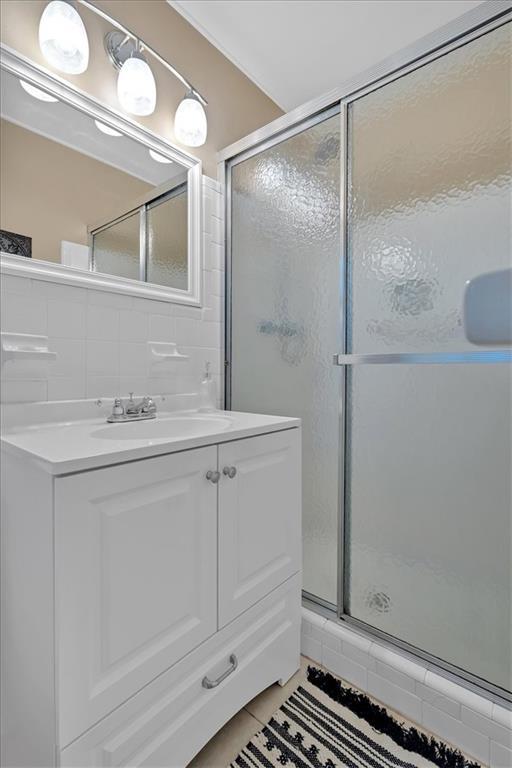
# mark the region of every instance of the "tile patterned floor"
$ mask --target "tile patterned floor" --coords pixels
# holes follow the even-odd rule
[[[250,740],[269,720],[274,711],[278,709],[291,694],[296,687],[306,678],[308,663],[324,670],[322,665],[301,656],[301,667],[285,686],[281,687],[277,683],[269,687],[247,704],[245,708],[239,711],[205,746],[189,764],[186,768],[226,768],[237,756],[241,750]],[[389,713],[402,722],[409,723],[429,735],[439,737],[418,725],[407,720],[404,716],[385,705]],[[466,755],[467,760],[472,759]]]
[[[306,676],[306,671],[309,660],[301,658],[301,668],[290,680],[285,686],[281,687],[277,683],[269,687],[247,704],[245,708],[241,710],[213,737],[189,764],[188,768],[226,768],[235,758],[256,732],[260,730],[268,721],[275,710],[279,708],[297,686]]]

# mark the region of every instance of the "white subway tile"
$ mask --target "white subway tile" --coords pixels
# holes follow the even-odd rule
[[[105,340],[119,340],[119,313],[117,309],[89,304],[87,310],[87,335],[88,339]]]
[[[512,710],[503,707],[494,702],[492,710],[492,719],[498,723],[511,730],[512,730]]]
[[[371,671],[368,671],[368,692],[383,703],[420,724],[422,715],[421,706],[421,700],[414,694],[399,687],[383,677]]]
[[[223,223],[221,219],[215,216],[211,220],[211,233],[212,241],[218,244],[223,244]]]
[[[428,669],[424,682],[431,688],[456,701],[474,710],[487,717],[492,717],[492,709],[493,705],[491,701],[476,693]]]
[[[48,336],[80,339],[86,338],[86,307],[85,302],[78,302],[56,299],[48,299]]]
[[[123,377],[130,376],[147,377],[149,365],[148,360],[148,349],[146,343],[119,342],[119,374]]]
[[[376,665],[375,659],[369,655],[370,654],[350,642],[342,641],[341,648],[341,652],[346,656],[356,662],[363,665],[367,668],[375,671]]]
[[[87,375],[97,377],[110,377],[119,375],[119,343],[112,341],[105,341],[87,340]]]
[[[30,279],[25,277],[3,274],[0,277],[0,286],[3,293],[27,294],[32,292],[32,283]]]
[[[48,378],[48,400],[67,400],[82,399],[86,397],[86,382],[85,375],[77,377],[66,377]]]
[[[178,386],[178,382],[177,378],[171,377],[161,377],[157,378],[151,377],[148,380],[148,393],[152,396],[159,396],[169,394],[175,394],[181,391],[187,391],[186,389],[180,390]]]
[[[48,376],[52,378],[64,376],[76,378],[81,376],[85,379],[86,365],[86,340],[58,339],[51,338],[49,341],[49,348],[56,353],[56,360],[49,363],[48,368]]]
[[[423,700],[431,704],[438,709],[442,710],[454,717],[460,720],[461,711],[461,707],[460,703],[419,682],[416,681],[416,694]]]
[[[327,619],[319,614],[306,608],[302,608],[302,614],[307,621],[313,626],[320,628],[324,627],[327,621]]]
[[[310,622],[303,618],[302,617],[301,624],[301,633],[305,635],[311,636],[312,634],[312,626]]]
[[[512,751],[509,749],[495,742],[491,742],[490,749],[490,768],[511,768],[512,764]]]
[[[412,693],[416,693],[416,681],[412,678],[380,661],[377,660],[375,672],[379,675],[385,678],[394,684]]]
[[[34,279],[32,282],[32,291],[34,296],[48,300],[52,299],[77,303],[86,303],[88,295],[90,291],[83,287],[69,285],[62,283],[55,283]]]
[[[88,376],[86,384],[86,393],[87,398],[100,398],[109,401],[117,396],[120,396],[120,382],[118,377],[109,376]]]
[[[394,651],[386,647],[374,642],[371,647],[370,654],[377,660],[410,677],[419,682],[424,682],[427,670],[425,666],[414,661],[402,654]]]
[[[322,663],[322,647],[321,643],[317,640],[310,636],[303,636],[301,639],[301,653],[308,658],[318,663]]]
[[[1,304],[1,327],[3,332],[38,334],[47,335],[47,304],[46,300],[29,295],[16,294],[6,293],[3,297]]]
[[[149,339],[148,332],[149,325],[148,320],[148,315],[144,312],[140,312],[133,309],[119,310],[119,337],[121,341],[144,342]]]
[[[328,620],[325,626],[325,631],[340,638],[342,641],[346,642],[364,652],[368,653],[372,643],[369,639],[364,637],[360,634],[353,630],[344,623],[338,623]]]
[[[320,630],[322,637],[321,641],[324,647],[335,651],[338,653],[342,653],[342,644],[341,639],[333,634]]]
[[[200,320],[195,318],[185,318],[177,317],[176,320],[175,335],[175,339],[179,347],[197,347],[201,345],[202,341],[202,325]]]
[[[134,298],[126,294],[116,293],[105,291],[90,289],[88,292],[88,302],[90,305],[101,306],[117,310],[124,309],[130,309],[133,305]]]
[[[1,384],[1,397],[2,401],[7,403],[26,402],[34,402],[47,400],[47,380],[32,380],[28,381],[18,380],[14,381],[8,380],[3,380]]]
[[[363,690],[367,690],[368,678],[368,672],[366,668],[341,654],[324,645],[322,656],[322,664],[330,671],[352,684]]]
[[[152,314],[149,318],[149,341],[153,341],[170,342],[175,341],[176,331],[176,320],[172,317],[168,315],[158,314]]]
[[[146,377],[127,375],[125,376],[121,375],[119,379],[119,396],[124,399],[128,397],[130,392],[134,392],[134,397],[143,397],[151,394],[149,386],[149,379]]]
[[[499,724],[494,720],[487,718],[480,714],[462,705],[461,714],[461,720],[467,725],[477,731],[487,736],[493,741],[497,742],[512,750],[512,730]]]
[[[426,728],[442,738],[455,745],[473,757],[487,764],[489,763],[490,755],[490,739],[486,736],[475,731],[460,721],[441,711],[424,701],[422,707],[423,712],[422,723]]]

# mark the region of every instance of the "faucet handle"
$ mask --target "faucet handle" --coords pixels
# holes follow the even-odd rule
[[[150,396],[143,397],[142,410],[143,413],[156,413],[157,408],[155,402]]]
[[[112,415],[116,416],[120,416],[124,415],[125,411],[122,402],[120,398],[115,398],[112,413]]]

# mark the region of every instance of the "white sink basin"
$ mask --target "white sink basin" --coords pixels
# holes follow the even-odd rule
[[[229,429],[233,422],[231,418],[214,415],[199,414],[195,415],[178,416],[135,422],[126,422],[118,424],[111,424],[91,432],[91,437],[100,439],[125,440],[138,440],[169,439],[193,437],[212,434]]]

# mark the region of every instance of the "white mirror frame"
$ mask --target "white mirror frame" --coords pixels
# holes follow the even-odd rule
[[[8,46],[0,43],[0,68],[50,93],[60,100],[74,107],[153,150],[179,163],[187,169],[188,201],[188,255],[189,287],[187,291],[94,272],[88,272],[56,263],[0,253],[0,267],[2,274],[19,276],[125,294],[193,306],[201,306],[202,239],[201,234],[201,222],[202,218],[201,203],[202,166],[198,159],[176,147],[155,133],[140,125],[125,115],[73,86],[63,79],[40,66]]]

